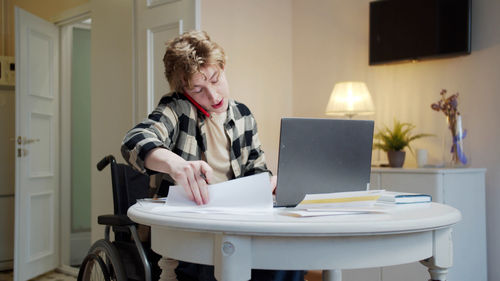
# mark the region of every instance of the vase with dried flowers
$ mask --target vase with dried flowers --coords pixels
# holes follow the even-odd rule
[[[450,165],[453,167],[466,167],[469,163],[468,159],[464,151],[464,139],[467,134],[467,130],[464,130],[462,126],[462,117],[458,109],[458,99],[459,93],[457,93],[447,96],[447,90],[443,89],[440,93],[441,99],[436,102],[431,104],[431,108],[436,111],[440,111],[444,113],[451,133],[452,139],[451,149],[450,150],[451,154],[451,158]]]

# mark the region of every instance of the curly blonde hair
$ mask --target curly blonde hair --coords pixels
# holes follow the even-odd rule
[[[205,31],[189,31],[179,36],[168,42],[165,54],[163,60],[165,68],[165,74],[171,89],[176,92],[183,92],[183,87],[191,88],[192,86],[190,82],[191,78],[194,74],[199,73],[201,68],[210,64],[216,64],[223,70],[227,59],[223,48],[216,43],[212,41]]]

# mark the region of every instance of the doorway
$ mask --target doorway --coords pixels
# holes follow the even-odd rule
[[[45,251],[39,257],[54,256],[53,261],[47,266],[30,269],[29,278],[58,267],[63,272],[76,275],[78,268],[70,265],[78,266],[85,255],[90,245],[90,159],[85,163],[85,156],[90,154],[90,21],[73,20],[78,23],[51,24],[16,8],[16,18],[23,13],[23,19],[18,22],[25,23],[27,19],[42,22],[52,26],[55,34],[60,33],[59,39],[49,41],[34,31],[29,34],[39,40],[39,45],[57,49],[55,53],[53,63],[44,61],[36,62],[45,66],[60,65],[60,68],[43,72],[38,77],[44,78],[46,73],[59,78],[60,83],[56,82],[47,85],[56,89],[50,92],[52,96],[30,95],[42,100],[57,100],[60,106],[54,106],[54,114],[30,113],[42,121],[49,120],[39,126],[41,121],[32,126],[35,136],[45,133],[48,139],[53,139],[64,145],[53,145],[51,150],[58,152],[56,157],[47,157],[45,150],[40,153],[36,150],[29,151],[21,149],[15,149],[14,140],[21,144],[16,138],[14,127],[17,117],[16,104],[27,104],[23,102],[17,102],[13,97],[18,96],[14,89],[26,84],[21,83],[10,88],[2,88],[0,102],[5,119],[9,121],[2,123],[7,134],[3,135],[0,140],[4,149],[0,154],[3,165],[1,171],[6,174],[1,184],[6,187],[14,184],[14,167],[18,167],[14,152],[20,151],[21,156],[34,155],[32,161],[40,167],[53,169],[53,173],[47,173],[30,174],[31,177],[45,178],[49,175],[57,179],[56,191],[50,204],[39,204],[35,207],[45,207],[41,213],[32,212],[27,224],[32,231],[19,231],[18,217],[18,205],[16,200],[16,233],[32,233],[29,239],[16,239],[16,253],[27,253],[17,245],[26,241],[37,246],[49,240],[48,251],[41,247],[28,248],[33,256],[33,250]],[[2,224],[11,228],[1,232],[7,239],[2,240],[1,250],[6,249],[7,258],[4,269],[13,269],[12,263],[8,259],[14,256],[13,243],[8,243],[8,239],[13,240],[14,212],[2,212],[2,216],[11,213],[8,217],[1,216],[2,221],[11,219],[11,223]],[[38,203],[31,199],[36,196],[51,198],[49,192],[40,192],[34,195],[29,195],[32,203]],[[14,189],[10,192],[2,192],[2,199],[9,200],[14,196]],[[51,225],[52,232],[39,231],[39,225]],[[39,164],[40,160],[61,162],[48,166]],[[23,256],[19,260],[25,265],[32,260]],[[16,199],[29,197],[18,192],[16,187]],[[33,139],[34,143],[43,142],[45,138]],[[27,46],[26,41],[20,41],[19,46]],[[15,265],[18,273],[24,267]],[[24,279],[29,277],[17,275],[16,279]],[[1,204],[8,210],[9,203]],[[33,56],[29,58],[43,58],[43,56]],[[32,82],[44,82],[43,78]],[[59,206],[52,211],[52,205]],[[22,77],[28,77],[24,71]],[[32,55],[36,48],[32,47]],[[24,56],[26,52],[18,52]],[[54,123],[50,122],[54,115]],[[23,69],[30,69],[24,65]],[[52,227],[52,220],[56,226]],[[30,144],[29,139],[25,144]],[[52,132],[51,128],[57,128]]]
[[[61,102],[66,99],[71,103],[61,106],[61,117],[65,120],[70,120],[69,127],[61,131],[61,142],[68,143],[70,150],[60,151],[61,159],[68,155],[69,161],[61,161],[61,167],[69,167],[69,171],[63,171],[67,176],[65,181],[61,180],[60,197],[61,202],[65,202],[60,210],[61,218],[68,214],[67,221],[61,220],[60,234],[61,239],[59,264],[66,265],[78,265],[90,246],[90,93],[90,34],[89,5],[84,5],[67,13],[62,13],[56,23],[62,33],[66,31],[60,39],[68,41],[70,56],[61,57],[61,63],[69,66],[70,71],[61,71],[61,84],[68,85],[72,88],[65,92],[61,91]],[[0,193],[0,222],[3,226],[0,232],[0,271],[13,269],[14,263],[14,236],[15,160],[16,142],[15,127],[16,98],[15,85],[6,85],[2,83],[0,87],[0,119],[5,121],[0,124],[1,133],[0,140]],[[13,17],[4,6],[4,1],[2,1],[2,23],[7,22],[7,16]],[[2,47],[13,41],[13,37],[5,39],[2,31]],[[73,274],[78,271],[70,270]]]
[[[61,26],[61,171],[61,261],[61,269],[75,273],[90,247],[91,239],[90,231],[91,227],[90,176],[91,172],[90,153],[90,48],[91,20],[88,18],[76,23]]]

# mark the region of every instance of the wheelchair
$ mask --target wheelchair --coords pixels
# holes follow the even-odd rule
[[[95,242],[90,248],[80,267],[77,279],[79,281],[99,280],[110,281],[123,281],[132,280],[145,281],[158,280],[160,272],[157,262],[162,257],[150,250],[150,242],[141,242],[137,229],[138,225],[129,219],[126,212],[130,206],[136,203],[136,199],[151,197],[149,185],[149,177],[134,170],[129,165],[116,163],[114,156],[108,155],[98,162],[97,169],[101,172],[109,163],[111,172],[114,213],[113,215],[98,215],[98,223],[105,226],[104,238]],[[114,241],[110,240],[110,229],[114,231]]]
[[[145,175],[134,170],[126,164],[116,163],[114,156],[110,155],[103,158],[97,165],[97,169],[101,171],[108,165],[110,165],[113,195],[114,215],[98,215],[98,223],[105,226],[104,238],[97,241],[92,245],[82,263],[78,274],[77,281],[95,281],[99,280],[110,281],[126,281],[131,280],[144,281],[159,280],[161,271],[158,265],[161,256],[152,251],[150,245],[150,239],[146,242],[141,242],[137,229],[138,225],[129,219],[126,211],[139,199],[152,197],[151,190],[149,186],[150,178]],[[276,273],[272,280],[304,280],[304,272],[294,271],[287,272],[283,271]],[[253,280],[271,280],[266,274],[263,278],[256,276]],[[110,239],[110,229],[114,231],[114,241]],[[179,280],[193,280],[189,277],[182,276]],[[193,264],[186,264],[186,266],[196,266]]]

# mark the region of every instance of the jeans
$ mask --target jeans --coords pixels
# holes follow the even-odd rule
[[[174,272],[176,272],[178,281],[216,281],[214,274],[214,267],[206,265],[196,264],[179,261],[179,265]],[[304,281],[304,271],[278,270],[263,270],[253,269],[251,272],[251,281]]]

